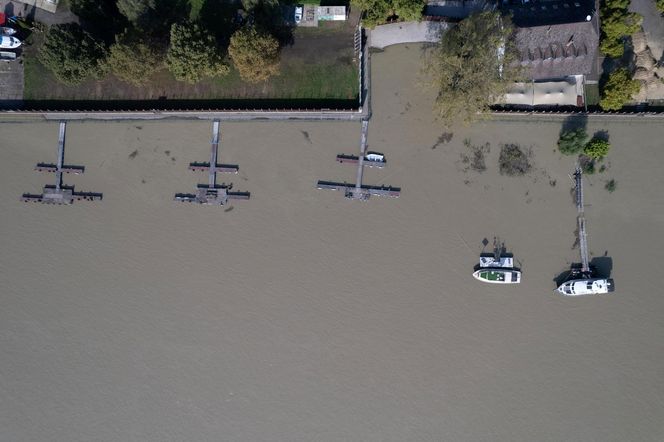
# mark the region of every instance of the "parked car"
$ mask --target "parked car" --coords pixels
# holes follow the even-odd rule
[[[295,7],[294,18],[295,23],[298,24],[301,22],[303,14],[303,6],[301,5],[299,5]]]

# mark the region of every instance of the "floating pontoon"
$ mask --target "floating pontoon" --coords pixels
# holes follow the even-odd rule
[[[64,153],[66,122],[60,122],[58,148],[58,153],[57,164],[43,163],[39,163],[35,166],[35,170],[41,172],[56,173],[56,185],[45,185],[42,194],[36,194],[24,193],[21,199],[25,202],[38,202],[46,204],[67,205],[71,204],[76,200],[86,200],[88,201],[101,200],[103,195],[95,192],[76,192],[73,186],[62,185],[62,173],[79,175],[84,173],[84,166],[63,165],[64,159]]]
[[[194,162],[189,164],[189,169],[193,171],[208,171],[208,184],[199,184],[195,193],[177,193],[174,198],[176,201],[187,202],[209,205],[226,205],[229,199],[235,199],[246,200],[250,198],[250,192],[239,192],[231,191],[233,185],[224,183],[220,185],[216,184],[216,173],[238,173],[239,169],[238,165],[222,164],[217,164],[217,159],[219,140],[219,134],[220,124],[218,120],[213,120],[210,160],[208,163],[200,162]]]

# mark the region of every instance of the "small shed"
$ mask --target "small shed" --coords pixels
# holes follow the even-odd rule
[[[317,9],[317,17],[319,21],[344,21],[347,17],[346,10],[346,6],[319,6]]]

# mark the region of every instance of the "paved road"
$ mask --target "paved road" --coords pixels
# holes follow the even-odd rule
[[[656,60],[662,61],[664,49],[664,19],[656,8],[654,0],[631,0],[631,4],[629,10],[641,14],[644,18],[642,26],[645,32],[648,44]]]
[[[424,21],[422,22],[403,22],[378,26],[370,32],[369,46],[382,49],[391,45],[404,43],[429,42],[434,43],[439,41],[441,33],[449,28],[450,24],[442,22]]]

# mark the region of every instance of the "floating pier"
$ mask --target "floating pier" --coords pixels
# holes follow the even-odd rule
[[[177,193],[174,198],[176,201],[187,202],[210,205],[226,205],[229,199],[235,199],[246,200],[250,198],[250,192],[239,192],[231,190],[234,185],[224,183],[220,184],[216,184],[216,173],[238,173],[239,169],[238,165],[224,164],[217,164],[217,160],[220,132],[220,124],[219,120],[213,120],[210,161],[206,163],[202,162],[194,162],[189,164],[189,169],[193,171],[208,171],[208,184],[199,184],[195,193]]]
[[[103,195],[95,192],[79,192],[75,191],[74,186],[70,186],[62,184],[62,177],[63,173],[76,175],[84,173],[84,166],[64,165],[64,150],[65,142],[66,122],[62,121],[59,128],[58,151],[56,164],[46,163],[38,163],[35,167],[35,171],[44,172],[55,173],[56,177],[56,181],[55,185],[46,185],[43,189],[43,194],[33,194],[27,193],[23,194],[21,200],[25,202],[38,202],[46,204],[68,205],[73,203],[76,200],[86,200],[88,201],[101,200]]]
[[[366,201],[372,196],[391,197],[396,198],[400,196],[400,188],[386,185],[376,186],[362,184],[364,167],[372,167],[383,168],[387,164],[383,154],[372,152],[367,152],[368,121],[363,119],[359,156],[343,154],[338,154],[336,160],[340,163],[346,163],[357,164],[356,182],[354,184],[325,181],[318,181],[317,188],[323,190],[335,190],[344,192],[346,198]]]

